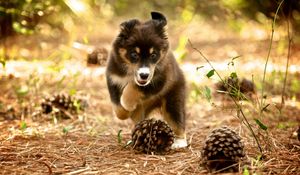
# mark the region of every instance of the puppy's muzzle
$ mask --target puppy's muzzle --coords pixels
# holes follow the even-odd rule
[[[145,86],[149,84],[151,80],[152,76],[151,78],[151,72],[149,67],[142,67],[138,69],[135,76],[135,81],[137,85],[141,86]]]

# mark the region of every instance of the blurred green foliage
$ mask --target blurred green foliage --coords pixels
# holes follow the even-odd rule
[[[266,80],[265,88],[268,89],[267,95],[280,95],[282,92],[282,87],[283,85],[285,72],[273,70],[270,74],[266,75],[269,77]],[[292,99],[299,100],[300,98],[300,74],[296,72],[294,73],[289,73],[288,75],[287,84],[287,88],[285,94],[285,96]],[[256,85],[258,89],[261,89],[261,85],[262,86],[260,81],[256,81]]]
[[[187,23],[192,20],[195,15],[199,16],[213,22],[226,22],[238,31],[243,24],[240,18],[249,18],[261,22],[262,15],[267,18],[273,18],[279,3],[277,0],[213,0],[209,1],[199,0],[172,0],[168,1],[154,0],[153,1],[127,0],[43,0],[2,0],[0,3],[0,30],[1,38],[16,33],[28,35],[33,33],[39,23],[46,23],[53,27],[63,29],[64,23],[66,19],[64,15],[70,16],[74,19],[79,18],[83,21],[96,19],[94,16],[107,19],[120,16],[125,17],[148,17],[150,11],[154,10],[164,12],[169,18],[178,20],[182,22]],[[289,15],[294,27],[299,27],[300,23],[300,0],[285,0],[279,15],[279,20],[283,21]]]
[[[69,10],[68,9],[63,0],[47,0],[43,1],[39,0],[4,0],[0,2],[0,32],[1,38],[5,38],[7,36],[12,35],[16,33],[28,35],[33,33],[39,23],[44,22],[48,23],[50,25],[57,26],[59,25],[55,24],[56,21],[48,17],[56,13],[63,13]]]
[[[272,19],[274,18],[277,9],[281,0],[254,0],[250,1],[244,0],[222,0],[224,4],[235,16],[240,17],[247,17],[251,19],[253,19],[259,22],[263,22],[261,19],[262,15],[261,14],[265,17]],[[279,12],[278,15],[278,19],[281,23],[282,22],[289,18],[294,28],[299,28],[300,26],[300,1],[298,0],[284,0],[282,7]]]

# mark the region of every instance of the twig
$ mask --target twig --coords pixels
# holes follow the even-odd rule
[[[52,173],[52,170],[51,166],[47,163],[43,161],[38,161],[38,163],[44,164],[48,169],[48,171],[49,175],[52,175],[53,171]]]
[[[282,0],[277,8],[272,24],[272,29],[270,42],[266,61],[264,68],[263,78],[262,82],[261,97],[260,107],[261,109],[264,105],[264,86],[265,82],[266,72],[267,67],[270,56],[271,51],[272,47],[274,34],[275,26],[276,19],[280,8],[282,5],[284,1],[285,0]],[[260,110],[260,117],[262,116],[262,112],[264,111]]]
[[[72,175],[82,173],[88,170],[90,170],[90,167],[89,166],[85,167],[87,168],[81,169],[67,173],[67,175]]]
[[[288,52],[287,56],[286,69],[284,78],[284,82],[281,96],[281,104],[279,110],[281,115],[282,112],[282,109],[285,103],[284,100],[285,93],[287,81],[288,72],[290,57],[291,45],[292,39],[290,31],[290,20],[291,12],[289,11],[288,17],[287,22],[287,27],[288,43]],[[290,5],[289,6],[289,10],[290,10]]]

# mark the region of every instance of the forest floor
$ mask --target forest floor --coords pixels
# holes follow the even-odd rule
[[[296,85],[300,82],[299,62],[300,48],[295,46],[292,50],[291,63],[287,89],[287,96],[284,107],[280,110],[282,84],[286,58],[285,53],[272,52],[267,71],[266,86],[267,97],[264,105],[269,105],[260,117],[259,113],[259,106],[261,81],[266,57],[269,44],[269,40],[257,40],[234,38],[220,38],[209,40],[202,40],[194,37],[192,41],[194,46],[202,51],[211,61],[217,71],[223,76],[228,76],[231,72],[235,72],[241,77],[254,80],[258,90],[251,101],[240,101],[241,106],[255,133],[263,150],[262,157],[254,138],[247,128],[238,117],[237,109],[233,102],[226,95],[217,94],[214,85],[219,79],[215,76],[210,79],[206,77],[207,72],[212,69],[188,43],[184,50],[187,54],[181,65],[188,81],[187,114],[187,138],[189,146],[183,149],[173,150],[165,155],[149,155],[135,152],[131,147],[125,147],[126,143],[131,139],[131,131],[134,125],[130,120],[122,121],[113,116],[105,79],[105,65],[95,66],[87,66],[86,61],[86,53],[76,49],[61,45],[57,48],[68,50],[67,54],[55,54],[51,59],[43,60],[11,60],[6,63],[6,68],[0,68],[0,88],[2,94],[0,98],[0,174],[208,174],[207,170],[201,165],[201,152],[206,136],[215,128],[226,125],[237,131],[245,144],[246,156],[240,166],[239,174],[249,172],[260,174],[300,174],[300,142],[297,138],[296,132],[300,123],[300,87]],[[89,107],[77,114],[70,114],[68,120],[52,115],[40,114],[42,100],[47,96],[51,96],[56,93],[74,94],[83,98],[87,101]],[[213,95],[211,99],[205,98],[204,87],[211,89]],[[267,126],[267,131],[263,130],[255,123],[254,119],[258,119]],[[234,61],[234,67],[227,66],[233,56],[242,56]],[[108,49],[112,38],[108,37],[102,45]],[[25,48],[17,50],[25,54],[31,50]],[[280,42],[274,42],[274,48],[280,48]],[[59,60],[65,55],[71,59]],[[197,72],[199,65],[204,67]],[[118,137],[120,130],[122,138]]]

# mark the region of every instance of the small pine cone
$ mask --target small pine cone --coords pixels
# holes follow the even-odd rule
[[[235,93],[239,88],[239,79],[236,77],[230,77],[232,76],[225,78],[224,82],[221,82],[221,81],[216,84],[216,88],[217,90],[226,92],[230,94],[231,95],[235,94]]]
[[[152,119],[147,119],[138,123],[135,127],[132,133],[132,144],[134,149],[141,152],[148,153],[154,152],[155,153],[162,154],[171,150],[171,146],[174,142],[174,134],[171,128],[164,121]]]
[[[72,113],[77,113],[79,109],[80,110],[84,110],[88,105],[87,101],[83,99],[78,99],[69,95],[61,93],[62,94],[56,94],[49,98],[44,98],[41,104],[41,105],[43,112],[43,113],[48,114],[52,112],[54,108],[56,108],[62,110],[68,111]]]
[[[241,82],[240,83],[240,91],[245,94],[248,93],[255,93],[255,84],[251,81],[247,79],[243,78]]]
[[[204,165],[211,171],[216,171],[225,170],[221,172],[235,171],[234,172],[238,171],[238,164],[241,159],[245,156],[244,150],[244,146],[241,140],[241,139],[237,133],[231,129],[225,126],[222,127],[214,130],[213,130],[206,140],[202,151],[202,156]]]
[[[49,98],[45,98],[45,100],[44,98],[41,104],[42,110],[43,113],[48,114],[52,112],[53,110],[53,106],[50,99]]]
[[[239,83],[239,79],[236,77],[230,77],[232,76],[228,77],[229,78],[225,79],[225,84],[224,86],[226,87],[226,91],[228,92],[230,96],[234,97],[238,97],[239,96],[238,94],[239,88],[240,90]]]
[[[67,94],[62,93],[60,94],[55,94],[51,100],[51,103],[56,107],[61,109],[70,110],[76,110],[76,107],[74,105],[74,100],[71,96]]]
[[[101,66],[105,65],[108,57],[108,51],[104,48],[95,48],[92,52],[88,54],[87,59],[87,60],[88,65],[103,65]]]

